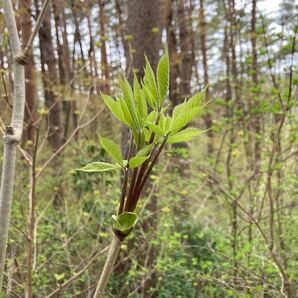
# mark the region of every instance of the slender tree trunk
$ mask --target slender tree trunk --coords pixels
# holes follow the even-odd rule
[[[58,60],[59,72],[59,78],[60,84],[64,87],[62,92],[64,93],[62,105],[64,115],[63,127],[64,125],[63,142],[67,139],[68,134],[71,123],[71,117],[73,103],[71,100],[71,93],[70,91],[72,86],[69,86],[70,79],[71,75],[70,54],[69,46],[66,29],[65,12],[64,13],[63,1],[59,0],[55,0],[53,3],[53,9],[55,24],[55,29],[57,45]]]
[[[13,65],[14,83],[13,105],[12,118],[10,126],[6,128],[6,132],[4,138],[4,147],[0,197],[0,291],[2,291],[2,285],[5,259],[8,236],[13,190],[15,175],[16,149],[18,144],[21,140],[24,116],[25,98],[25,72],[24,65],[20,64],[14,59]],[[22,53],[12,3],[8,0],[3,0],[3,7],[5,16],[6,24],[8,30],[13,57],[17,57]]]
[[[233,76],[233,67],[231,67],[231,63],[233,66],[233,57],[231,60],[232,45],[231,41],[232,37],[230,33],[231,27],[230,21],[229,23],[228,21],[225,27],[224,48],[224,58],[226,66],[226,98],[227,106],[225,116],[229,119],[231,128],[229,132],[229,144],[227,156],[226,161],[226,173],[230,192],[234,191],[233,190],[233,184],[230,178],[232,175],[232,147],[235,141],[235,131],[234,106],[229,103],[233,101],[233,95],[232,90],[231,81],[230,77]],[[237,249],[238,214],[237,202],[235,200],[231,205],[232,212],[231,217],[231,246],[232,250],[233,270],[233,274],[234,284],[237,284],[237,279],[238,263],[236,259]],[[230,14],[226,11],[227,21]],[[223,2],[225,10],[226,10],[225,2]]]
[[[31,55],[25,67],[25,91],[26,93],[25,120],[27,124],[26,131],[23,138],[25,141],[29,140],[34,143],[35,132],[34,123],[37,118],[36,110],[35,93],[35,82],[34,63],[34,59]],[[22,43],[24,46],[27,44],[32,33],[32,24],[31,17],[27,10],[24,10],[21,16],[22,39]],[[32,0],[20,0],[23,7],[30,9],[32,4]]]
[[[50,18],[50,10],[48,10],[45,16],[45,19],[39,33],[40,45],[41,62],[43,79],[45,102],[47,109],[49,109],[48,123],[49,129],[49,134],[48,139],[51,146],[54,152],[59,149],[63,142],[62,113],[62,109],[61,102],[57,99],[55,94],[54,89],[58,82],[58,75],[56,69],[56,61],[54,53],[54,49],[52,41],[52,34]]]
[[[56,67],[56,61],[52,39],[51,20],[51,13],[49,8],[45,15],[45,18],[39,32],[40,48],[41,61],[42,77],[43,81],[45,102],[46,107],[49,112],[47,120],[48,130],[48,140],[53,152],[55,152],[62,146],[63,142],[62,112],[62,104],[55,94],[55,88],[58,82],[58,75]],[[63,196],[63,190],[59,180],[57,178],[56,185],[57,190],[55,196],[54,204],[57,205],[61,204],[61,200]],[[61,170],[61,165],[58,157],[53,164],[53,168],[54,168],[58,177]]]
[[[90,44],[89,42],[89,47],[88,54],[90,62],[90,73],[92,78],[93,84],[93,86],[91,92],[93,92],[97,94],[99,94],[100,91],[98,81],[98,67],[95,54],[95,49],[94,40],[92,32],[91,19],[91,12],[86,15],[88,27],[89,38]],[[96,126],[96,122],[95,120],[95,124]]]
[[[207,24],[205,19],[204,0],[200,0],[200,8],[199,21],[200,41],[202,58],[204,71],[204,85],[208,87],[206,91],[206,100],[210,100],[211,98],[209,82],[208,64],[207,53],[206,41],[207,29]],[[214,151],[213,146],[213,140],[214,136],[212,130],[208,130],[208,138],[207,151],[209,155],[212,155],[213,151]],[[212,121],[211,114],[207,111],[206,110],[205,119],[205,123],[208,129],[212,127]]]
[[[125,37],[125,23],[123,19],[123,13],[122,8],[120,2],[120,0],[115,0],[115,7],[118,19],[119,29],[120,34],[124,50],[125,57],[128,59],[129,55],[130,55],[129,50],[129,46],[127,41]]]
[[[107,57],[106,40],[106,32],[105,28],[106,24],[105,7],[105,0],[99,0],[99,23],[100,27],[101,47],[100,46],[101,54],[101,64],[102,70],[104,74],[104,90],[105,94],[110,94],[110,73],[108,61]]]
[[[256,22],[256,18],[257,0],[252,0],[252,4],[251,25],[251,34],[252,56],[252,78],[254,83],[255,95],[255,104],[256,114],[254,119],[255,139],[254,149],[255,168],[257,172],[259,172],[261,155],[261,118],[260,111],[258,111],[259,107],[259,102],[257,88],[258,90],[258,66],[257,45],[257,41]]]
[[[176,1],[167,0],[167,12],[168,14],[166,27],[167,35],[167,39],[169,55],[170,65],[170,80],[169,97],[174,106],[178,105],[179,103],[179,90],[177,81],[179,74],[179,69],[177,49],[177,40],[175,32],[174,23],[173,25],[174,11],[174,6]]]
[[[178,0],[178,16],[179,34],[181,53],[180,76],[180,94],[181,96],[180,100],[182,101],[190,95],[190,83],[192,72],[192,66],[191,64],[192,60],[191,49],[190,28],[189,23],[188,16],[186,16],[186,7],[185,0]]]
[[[82,39],[79,26],[79,22],[80,20],[78,18],[77,9],[80,9],[80,7],[77,7],[74,1],[71,1],[71,5],[74,22],[75,27],[74,40],[74,52],[75,50],[75,43],[78,43],[79,45],[81,58],[83,65],[85,62],[84,52],[83,50]]]

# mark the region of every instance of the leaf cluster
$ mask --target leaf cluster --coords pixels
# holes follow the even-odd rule
[[[169,90],[170,68],[168,51],[166,50],[159,62],[155,74],[146,56],[145,58],[146,62],[144,70],[144,76],[140,82],[135,73],[132,84],[131,85],[124,75],[120,75],[119,82],[121,93],[113,98],[109,95],[101,94],[103,101],[113,115],[124,125],[129,128],[131,135],[131,139],[127,156],[123,156],[119,145],[110,139],[105,137],[100,137],[100,145],[106,151],[113,161],[113,163],[109,163],[100,161],[90,163],[79,170],[86,172],[101,172],[115,170],[122,170],[124,174],[122,193],[119,204],[118,211],[118,215],[114,217],[114,228],[124,232],[133,227],[137,219],[134,212],[136,206],[142,190],[159,156],[166,144],[170,144],[191,141],[204,132],[194,127],[188,127],[189,123],[195,118],[202,114],[204,107],[204,92],[200,92],[175,107],[170,116],[169,109],[169,105],[166,106]]]

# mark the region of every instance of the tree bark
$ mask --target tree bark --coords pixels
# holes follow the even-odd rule
[[[57,151],[63,142],[62,113],[62,108],[61,103],[56,97],[54,90],[55,86],[58,82],[58,76],[56,68],[56,61],[54,53],[54,49],[52,39],[52,35],[50,14],[50,10],[48,10],[45,16],[44,22],[39,31],[40,46],[41,62],[43,79],[45,102],[46,106],[49,111],[48,122],[48,126],[49,132],[48,139],[53,151]]]
[[[110,94],[110,73],[108,61],[107,57],[106,40],[106,32],[105,28],[106,24],[105,7],[105,0],[99,0],[99,18],[100,32],[101,44],[100,48],[101,52],[101,65],[104,76],[104,90],[105,94]]]
[[[45,103],[48,113],[47,119],[48,131],[48,140],[53,152],[55,152],[62,146],[64,131],[62,124],[62,106],[61,102],[54,92],[58,82],[58,75],[56,67],[56,61],[52,39],[51,20],[51,13],[49,8],[45,15],[44,21],[39,31],[40,49],[42,76],[44,91]],[[63,190],[60,182],[57,178],[56,185],[57,190],[56,192],[54,202],[55,205],[60,205],[63,197]],[[58,157],[53,164],[53,168],[54,168],[58,177],[61,170],[61,165]]]
[[[181,52],[180,77],[180,93],[181,97],[180,100],[182,101],[190,95],[190,83],[192,72],[192,68],[191,61],[192,63],[191,46],[191,41],[190,36],[191,38],[189,22],[185,13],[187,11],[186,8],[185,0],[178,0],[178,17],[179,35]]]
[[[25,72],[24,65],[20,64],[14,59],[13,65],[14,81],[14,92],[12,118],[10,126],[6,128],[6,132],[4,138],[4,148],[0,195],[0,291],[2,291],[2,284],[6,251],[8,237],[11,209],[13,189],[15,174],[16,151],[18,143],[21,141],[23,126],[25,102]],[[12,4],[10,0],[3,0],[3,6],[7,28],[9,35],[13,58],[22,55],[21,47]]]
[[[260,166],[261,150],[261,116],[259,110],[258,112],[259,107],[259,103],[257,91],[258,85],[258,67],[257,44],[256,20],[257,0],[252,0],[251,26],[251,35],[252,57],[252,77],[254,85],[255,90],[254,92],[256,97],[255,102],[256,114],[254,120],[255,139],[254,150],[255,168],[258,173]]]
[[[208,102],[211,98],[211,96],[209,84],[208,61],[207,56],[206,37],[207,33],[207,26],[205,18],[204,5],[204,0],[200,0],[199,26],[201,51],[203,64],[204,74],[204,83],[205,87],[209,86],[206,90],[206,99]],[[211,156],[214,150],[213,147],[213,140],[214,136],[212,130],[209,130],[207,134],[209,139],[208,138],[207,150],[208,154]],[[211,128],[212,126],[212,120],[211,115],[207,110],[204,118],[207,128]]]
[[[33,55],[31,55],[25,67],[25,96],[26,100],[25,113],[25,121],[27,124],[26,132],[23,137],[24,141],[28,140],[34,143],[35,130],[34,125],[37,118],[36,110],[35,93],[35,85],[34,60]],[[27,45],[28,42],[32,33],[32,22],[31,17],[27,10],[22,13],[21,18],[22,40],[23,46]],[[31,0],[21,0],[21,3],[25,8],[30,9],[32,2]]]
[[[168,49],[169,53],[170,67],[170,80],[169,97],[174,106],[178,105],[179,103],[179,90],[177,81],[179,74],[179,69],[177,47],[177,40],[175,32],[174,23],[173,25],[174,13],[174,7],[173,7],[176,1],[167,0],[167,21],[166,25],[167,37]]]

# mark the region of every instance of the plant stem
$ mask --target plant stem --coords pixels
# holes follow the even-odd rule
[[[112,241],[106,261],[102,272],[98,283],[94,294],[93,298],[98,298],[102,297],[107,284],[110,276],[113,269],[114,264],[118,254],[121,247],[121,243],[122,243],[114,233]]]
[[[131,198],[128,198],[127,204],[125,206],[125,211],[130,211],[130,212],[134,210],[137,204],[139,198],[141,194],[143,188],[160,154],[165,146],[167,141],[167,137],[165,137],[163,141],[160,146],[159,146],[157,151],[153,157],[151,163],[146,170],[142,179],[139,184],[137,184],[134,192]]]
[[[128,176],[128,169],[125,169],[124,179],[122,193],[121,197],[118,211],[118,215],[119,215],[123,212],[125,200],[126,192],[127,188]]]

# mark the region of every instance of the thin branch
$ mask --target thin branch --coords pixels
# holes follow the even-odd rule
[[[50,298],[55,296],[55,295],[60,293],[62,289],[66,287],[76,280],[80,275],[81,275],[95,262],[99,256],[105,253],[109,248],[109,246],[108,246],[103,249],[99,251],[98,251],[93,255],[82,269],[75,273],[75,274],[62,284],[56,289],[47,296],[46,297],[46,298]]]

